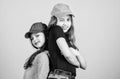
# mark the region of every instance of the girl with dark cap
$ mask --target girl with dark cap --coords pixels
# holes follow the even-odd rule
[[[37,51],[30,56],[27,61],[24,65],[24,68],[25,70],[23,79],[47,79],[47,78],[49,71],[49,62],[48,55],[47,46],[46,31],[47,27],[46,24],[45,24],[41,22],[36,22],[38,23],[34,23],[31,27],[29,31],[29,33],[28,31],[25,35],[25,38],[29,38],[31,43],[33,47],[37,49]]]

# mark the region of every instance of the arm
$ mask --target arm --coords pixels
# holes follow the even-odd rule
[[[49,71],[49,61],[47,53],[49,52],[46,51],[41,53],[40,53],[37,59],[37,67],[38,65],[37,69],[38,67],[37,71],[38,71],[37,75],[38,79],[47,79],[47,78]]]
[[[80,50],[73,49],[75,48],[70,47],[70,49],[74,55],[76,55],[80,65],[80,69],[81,68],[85,70],[87,66],[86,62],[84,58],[79,51]]]
[[[68,62],[76,66],[80,67],[80,65],[76,57],[71,51],[68,46],[67,42],[66,41],[63,37],[61,37],[57,39],[56,42],[58,46],[61,51],[61,52]]]

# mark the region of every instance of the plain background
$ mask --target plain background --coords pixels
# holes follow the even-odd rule
[[[50,19],[50,13],[52,9],[52,8],[55,4],[60,2],[68,4],[70,7],[75,16],[74,20],[75,30],[76,42],[87,62],[88,66],[87,70],[77,69],[77,79],[120,79],[120,27],[120,0],[0,0],[0,79],[22,79],[23,77],[24,71],[23,67],[24,63],[29,56],[35,51],[31,45],[29,40],[24,38],[24,35],[29,29],[34,22],[39,22],[41,21],[47,24],[49,24],[48,23]]]

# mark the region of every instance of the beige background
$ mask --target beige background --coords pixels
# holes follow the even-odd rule
[[[28,40],[24,38],[24,34],[28,31],[31,25],[35,22],[41,21],[47,24],[49,24],[48,23],[50,19],[50,13],[52,9],[53,5],[54,5],[59,2],[62,2],[68,4],[73,12],[75,16],[74,21],[75,29],[75,33],[78,46],[81,50],[82,54],[83,54],[87,61],[88,67],[86,71],[85,71],[81,69],[77,69],[77,79],[120,79],[120,49],[120,0],[0,0],[0,79],[21,79],[23,78],[24,68],[23,70],[23,65],[26,59],[30,55],[35,51],[30,44],[29,40]]]

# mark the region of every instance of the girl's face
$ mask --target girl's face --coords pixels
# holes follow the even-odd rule
[[[45,36],[43,32],[38,32],[40,33],[33,33],[31,36],[31,41],[33,45],[37,48],[39,48],[43,46],[45,42]]]
[[[64,32],[66,32],[70,29],[71,25],[71,17],[69,16],[65,16],[63,17],[57,18],[57,25],[58,25],[62,28]]]

